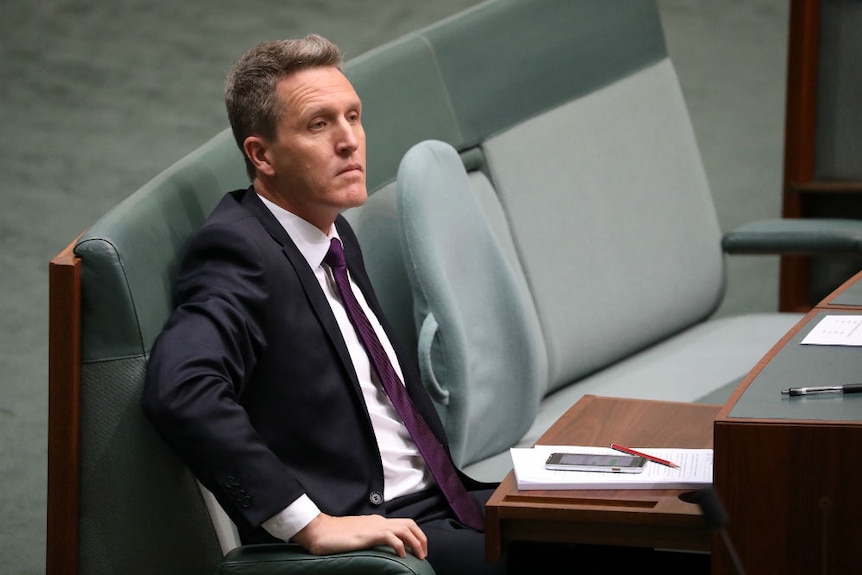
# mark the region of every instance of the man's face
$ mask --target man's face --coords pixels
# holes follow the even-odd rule
[[[339,213],[345,209],[363,204],[367,198],[366,181],[365,136],[361,121],[361,102],[353,87],[341,71],[334,67],[318,67],[299,71],[281,80],[277,87],[281,113],[274,139],[263,144],[265,156],[272,172],[263,171],[264,190],[260,191],[281,206],[326,231]]]

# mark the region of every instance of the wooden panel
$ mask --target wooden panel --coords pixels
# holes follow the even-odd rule
[[[72,253],[74,241],[49,263],[49,383],[47,524],[46,575],[77,575],[78,569],[79,464],[80,354],[80,323],[81,319],[80,262]]]
[[[812,180],[814,173],[814,156],[816,117],[817,58],[819,34],[819,0],[791,0],[789,32],[785,122],[783,217],[790,218],[802,217],[799,195],[792,190],[794,185]],[[808,294],[809,258],[802,256],[782,256],[780,266],[780,284],[779,309],[783,311],[806,311],[810,306]]]
[[[858,488],[858,478],[862,476],[862,461],[856,456],[862,449],[862,425],[852,423],[813,425],[809,422],[781,422],[761,423],[752,421],[735,423],[727,421],[715,424],[715,485],[728,513],[728,531],[748,575],[783,573],[850,573],[858,571],[858,559],[855,546],[862,536],[862,524],[857,518],[862,505],[862,495]],[[725,546],[717,544],[713,551],[712,574],[735,573]]]

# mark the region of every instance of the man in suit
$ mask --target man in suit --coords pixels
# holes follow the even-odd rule
[[[355,236],[340,212],[366,202],[365,149],[361,101],[342,71],[340,50],[322,37],[311,35],[304,39],[260,44],[241,58],[227,79],[225,98],[233,133],[246,161],[252,187],[227,194],[189,244],[177,280],[177,307],[152,349],[142,407],[161,435],[216,497],[237,526],[244,542],[295,541],[313,554],[334,553],[385,545],[402,557],[408,552],[430,561],[438,573],[502,572],[505,566],[485,563],[481,510],[493,486],[475,482],[459,472],[458,479],[475,503],[480,524],[463,520],[441,492],[413,438],[386,393],[342,301],[327,258],[332,240],[343,247],[353,293],[370,321],[391,364],[432,434],[446,447],[445,433],[415,368],[399,350],[374,295]]]

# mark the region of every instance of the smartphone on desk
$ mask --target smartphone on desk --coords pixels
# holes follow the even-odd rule
[[[638,473],[642,472],[647,461],[644,457],[625,455],[603,454],[567,453],[552,453],[545,462],[545,468],[552,470],[564,470],[621,473]]]

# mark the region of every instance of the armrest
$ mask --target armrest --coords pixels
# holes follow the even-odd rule
[[[789,218],[764,220],[748,223],[725,234],[722,241],[722,249],[729,254],[784,254],[807,255],[819,254],[830,255],[843,255],[862,254],[862,220],[842,219],[820,219]]]
[[[296,544],[261,544],[242,546],[232,550],[227,554],[217,570],[217,575],[312,575],[316,574],[385,575],[434,575],[434,570],[428,562],[408,554],[405,558],[400,558],[392,552],[384,549],[373,549],[333,555],[317,556],[309,554]]]

